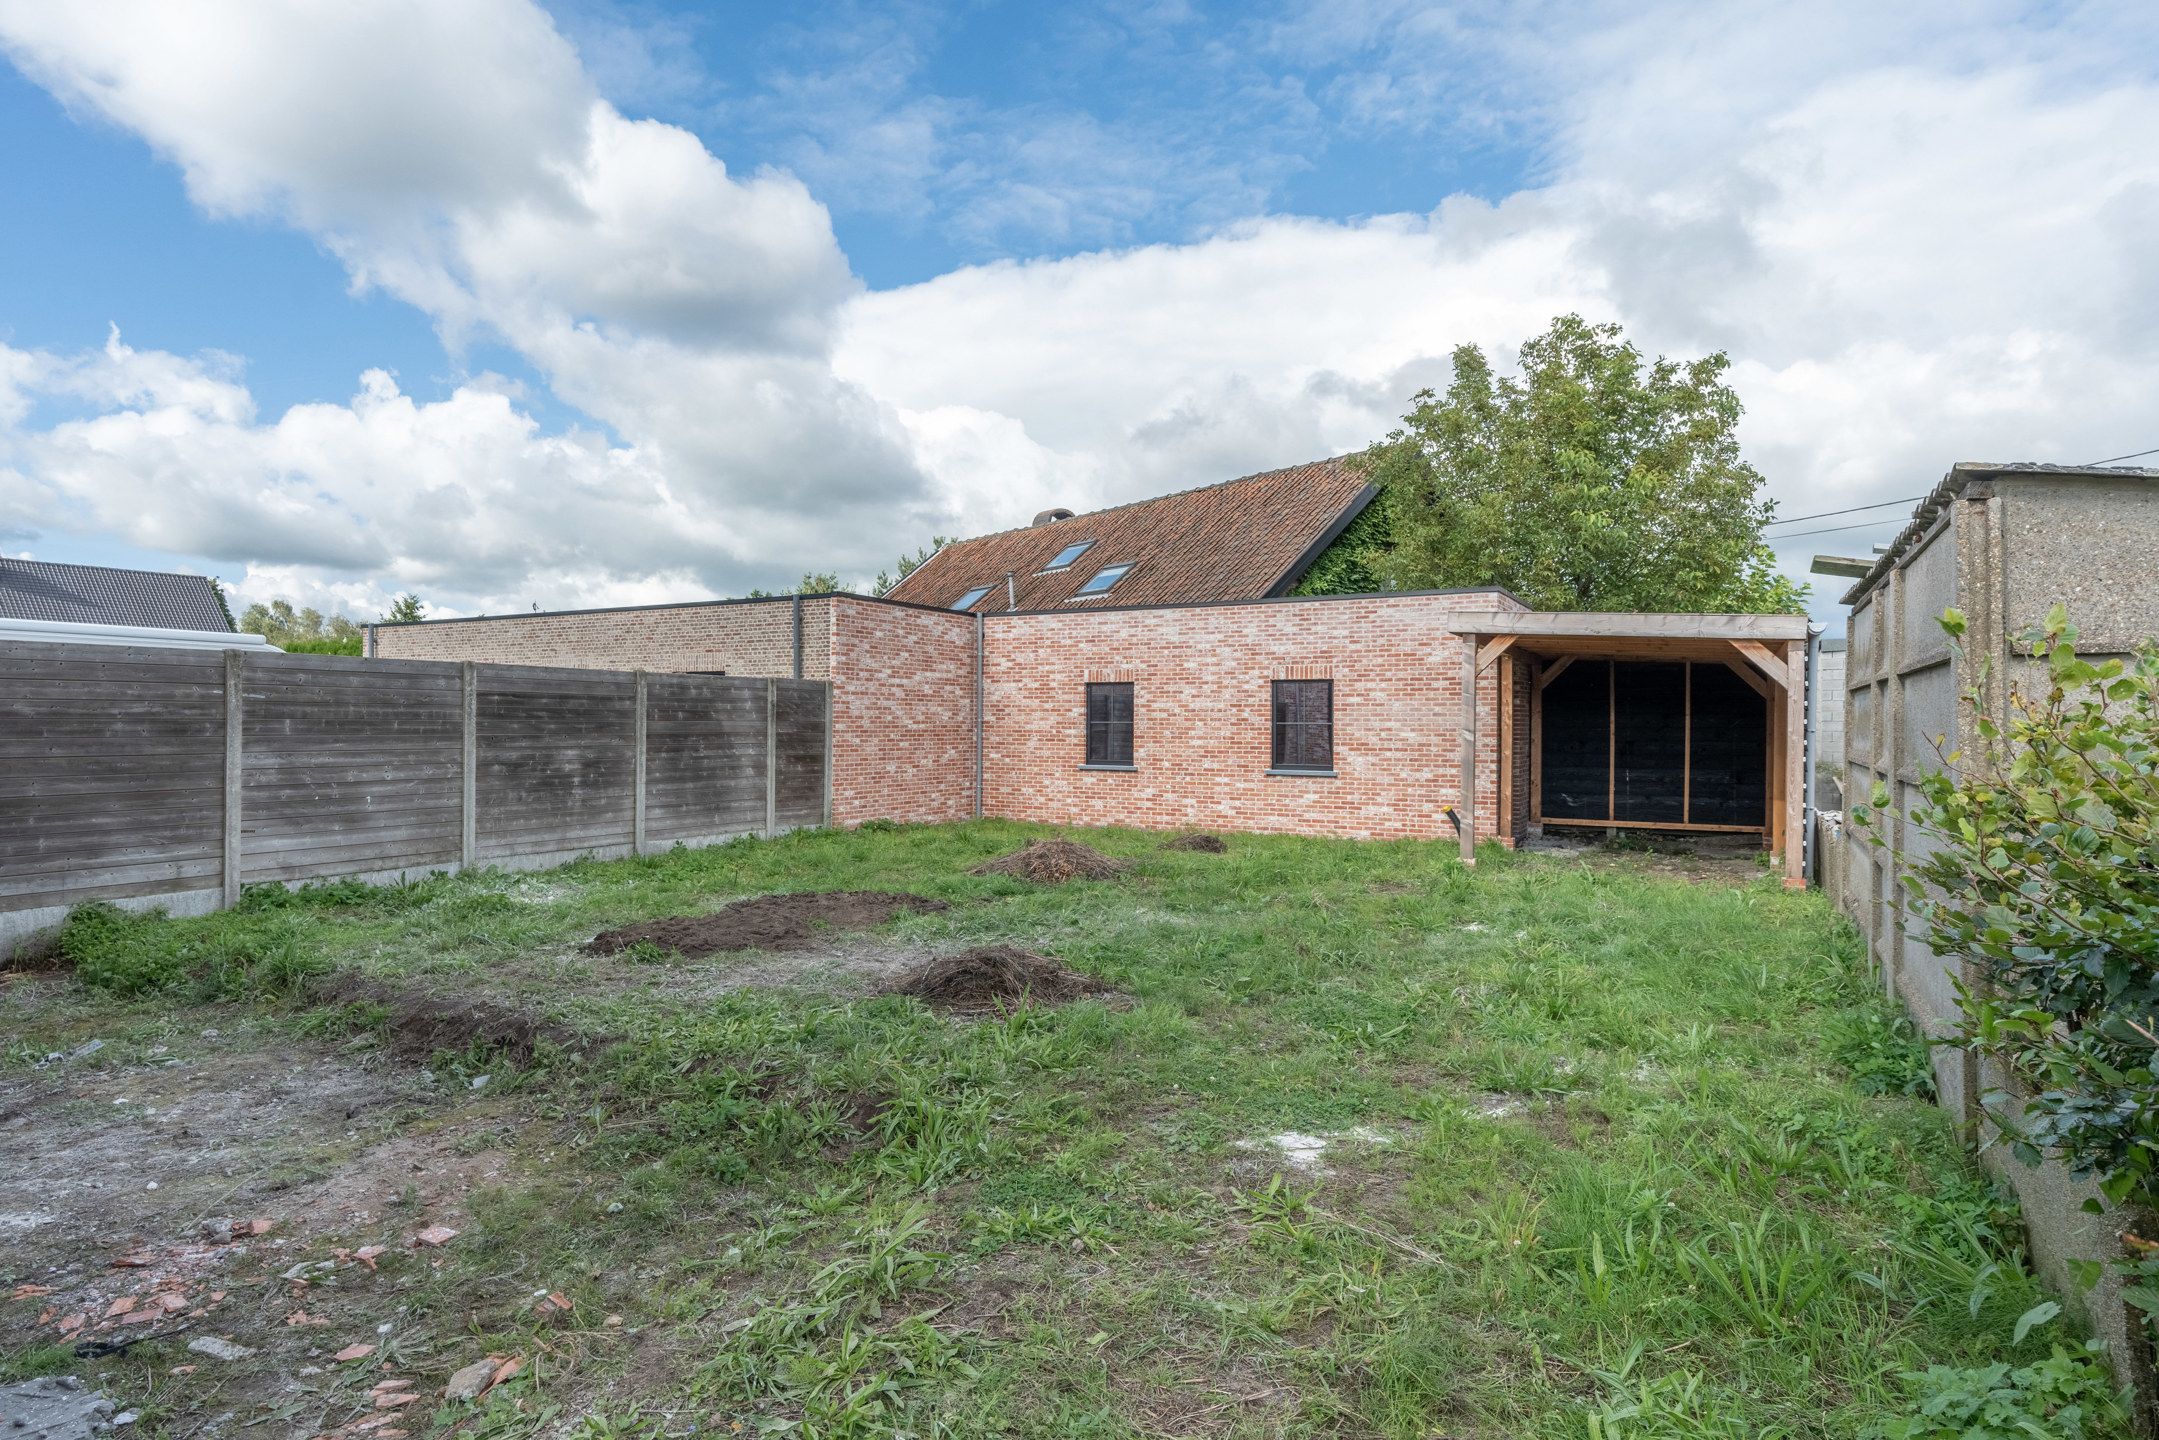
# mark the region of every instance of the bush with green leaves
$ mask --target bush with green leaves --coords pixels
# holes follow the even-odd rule
[[[1936,1366],[1904,1376],[1913,1396],[1906,1414],[1876,1423],[1861,1433],[1865,1440],[2078,1440],[2115,1433],[2127,1407],[2108,1379],[2098,1342],[2087,1342],[2081,1351],[2056,1343],[2046,1358],[2015,1368],[2004,1362],[1965,1368]]]
[[[2046,671],[2044,691],[2012,687],[2002,716],[1986,705],[1986,666],[1965,696],[1975,753],[1948,752],[1943,769],[1926,775],[1907,821],[1932,843],[1906,846],[1906,882],[1921,932],[1934,953],[1975,960],[1981,983],[1960,989],[1959,1043],[1998,1062],[2016,1089],[1985,1096],[1991,1120],[2026,1164],[2057,1157],[2077,1176],[2093,1177],[2112,1203],[2148,1215],[2159,1203],[2159,831],[2159,649],[2095,661],[2077,653],[2075,628],[2058,605],[2023,647]],[[2159,1295],[2143,1261],[2129,1299],[2149,1312],[2159,1310]],[[1875,845],[1887,843],[1867,806],[1853,812]],[[1965,617],[1951,609],[1941,621],[1954,643],[1965,634]],[[1875,786],[1874,810],[1889,802],[1885,787]]]

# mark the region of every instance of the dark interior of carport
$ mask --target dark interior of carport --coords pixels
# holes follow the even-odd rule
[[[1560,826],[1609,825],[1762,834],[1767,829],[1769,720],[1766,697],[1726,663],[1575,658],[1556,671],[1547,666],[1537,702],[1542,716],[1533,724],[1542,752],[1533,758],[1532,822]]]
[[[1498,810],[1500,837],[1511,841],[1550,827],[1721,833],[1759,837],[1765,847],[1783,852],[1786,884],[1803,884],[1801,859],[1807,621],[1804,616],[1706,615],[1491,611],[1460,613],[1449,626],[1464,640],[1461,768],[1466,792],[1475,793],[1482,687],[1492,686]],[[1478,824],[1462,819],[1463,856],[1473,863]],[[1517,725],[1526,721],[1526,777],[1517,771]]]

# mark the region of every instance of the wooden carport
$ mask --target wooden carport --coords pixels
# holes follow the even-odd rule
[[[1786,887],[1803,888],[1803,787],[1807,621],[1803,616],[1478,611],[1454,615],[1449,628],[1467,642],[1462,648],[1460,763],[1464,797],[1476,796],[1480,686],[1488,675],[1497,693],[1498,824],[1511,835],[1523,785],[1527,784],[1529,824],[1761,834],[1765,847],[1782,853]],[[1763,745],[1762,799],[1758,824],[1751,813],[1705,822],[1690,814],[1698,667],[1715,667],[1714,680],[1744,698],[1724,675],[1734,676],[1759,698]],[[1601,815],[1547,816],[1544,792],[1545,692],[1573,667],[1602,664],[1607,672],[1604,692],[1612,709],[1604,734],[1611,749],[1604,772],[1613,791]],[[1618,751],[1625,737],[1617,698],[1621,691],[1620,662],[1662,662],[1638,667],[1664,675],[1681,666],[1678,713],[1659,718],[1681,724],[1678,814],[1652,819],[1620,819],[1616,792],[1622,770]],[[1520,694],[1527,697],[1529,775],[1519,774],[1513,732]],[[1471,864],[1478,837],[1474,802],[1460,806],[1462,855]]]

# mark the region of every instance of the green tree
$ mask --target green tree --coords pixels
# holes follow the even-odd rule
[[[896,572],[880,571],[873,582],[870,593],[875,596],[883,596],[948,543],[948,537],[934,536],[928,546],[919,548],[912,556],[901,554],[896,563]]]
[[[426,607],[417,594],[408,592],[397,596],[382,617],[382,623],[409,623],[423,620]]]
[[[298,610],[286,599],[252,603],[240,617],[239,629],[247,633],[259,633],[276,646],[291,652],[358,655],[361,651],[361,626],[350,617],[340,614],[325,615],[312,607]]]
[[[1761,493],[1764,477],[1741,457],[1735,430],[1743,408],[1724,378],[1730,362],[1721,352],[1694,361],[1647,360],[1612,326],[1565,315],[1521,347],[1519,376],[1499,376],[1478,346],[1464,345],[1453,352],[1453,379],[1444,396],[1421,391],[1402,426],[1359,458],[1389,504],[1360,534],[1355,525],[1318,562],[1351,583],[1372,579],[1402,589],[1502,585],[1537,609],[1784,612],[1803,611],[1807,591],[1778,575],[1762,533],[1774,507]]]
[[[774,598],[800,594],[806,595],[831,593],[840,589],[836,572],[804,572],[797,584],[776,591],[759,588],[754,588],[747,592],[747,599]]]

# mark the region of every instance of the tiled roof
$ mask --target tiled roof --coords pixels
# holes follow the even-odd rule
[[[949,607],[975,588],[989,589],[971,608],[998,612],[1008,608],[1005,578],[1012,571],[1017,610],[1080,609],[1092,605],[1168,604],[1255,598],[1284,593],[1370,498],[1371,486],[1345,457],[1268,472],[1056,521],[948,544],[888,592],[891,599]],[[1100,596],[1078,597],[1079,589],[1100,570],[1130,564],[1131,570]],[[1062,570],[1044,571],[1061,551],[1084,540],[1094,543]]]
[[[225,632],[232,630],[210,578],[198,575],[118,569],[0,557],[0,618],[110,624]]]

